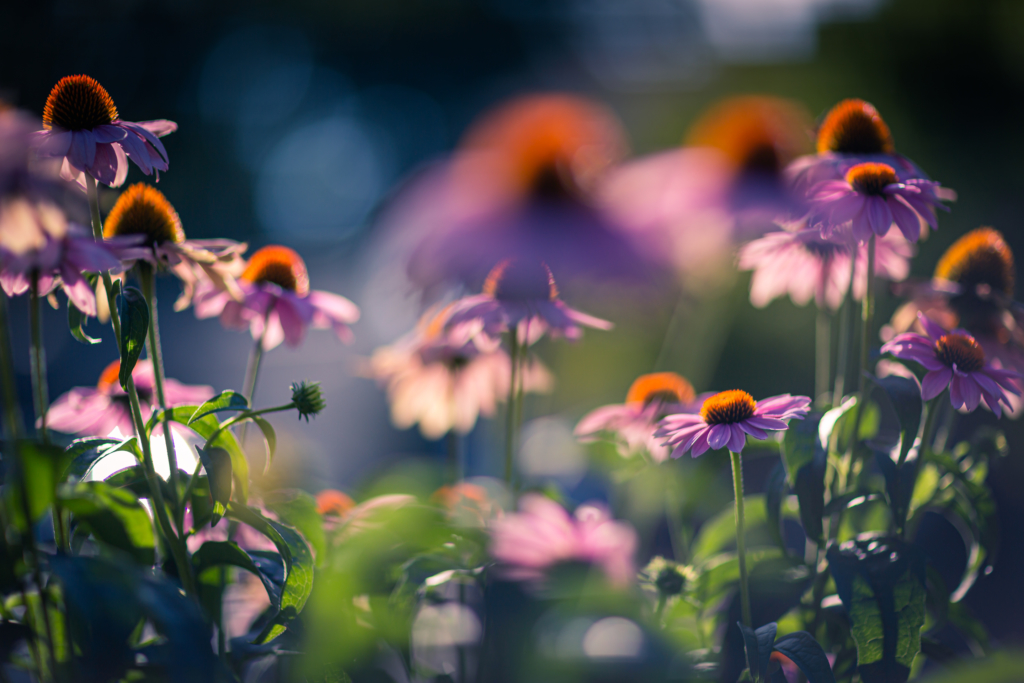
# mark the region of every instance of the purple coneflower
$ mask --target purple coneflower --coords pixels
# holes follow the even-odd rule
[[[117,187],[124,183],[128,170],[129,158],[147,175],[154,174],[159,181],[159,172],[168,170],[168,156],[159,138],[177,130],[177,123],[165,120],[134,122],[121,120],[111,97],[95,79],[83,74],[63,77],[51,91],[45,104],[42,117],[45,130],[36,133],[36,147],[41,156],[62,158],[61,176],[67,180],[77,182],[84,187],[85,173],[108,186]]]
[[[671,414],[662,420],[656,435],[665,439],[666,444],[672,447],[671,457],[678,458],[690,450],[692,457],[696,457],[711,449],[715,450],[727,447],[732,453],[740,453],[745,445],[747,435],[762,440],[769,438],[767,432],[787,429],[789,419],[803,419],[809,410],[811,399],[805,396],[780,395],[756,402],[750,394],[741,390],[730,390],[713,395],[705,400],[698,413]]]
[[[87,387],[78,387],[61,396],[51,405],[47,414],[47,425],[56,430],[81,436],[94,436],[105,437],[119,429],[122,436],[132,435],[135,430],[131,415],[128,396],[122,389],[118,381],[120,362],[115,360],[103,371],[95,388]],[[185,385],[168,377],[163,384],[168,406],[199,404],[213,396],[213,387],[205,386]],[[150,360],[139,360],[131,373],[138,392],[143,420],[148,420],[152,412],[155,386],[153,368]]]
[[[759,308],[767,306],[771,301],[788,293],[793,302],[802,307],[813,298],[819,310],[827,305],[832,311],[839,308],[849,287],[851,270],[850,259],[854,249],[858,250],[853,291],[854,300],[861,300],[865,291],[867,263],[867,245],[854,246],[847,240],[840,242],[824,239],[816,228],[797,232],[781,231],[770,233],[745,245],[739,252],[739,269],[753,271],[750,298],[752,304]],[[909,259],[913,256],[914,247],[901,236],[891,233],[877,241],[875,275],[893,281],[902,281],[909,273]]]
[[[984,350],[966,330],[958,329],[948,332],[919,312],[918,317],[927,334],[907,333],[898,335],[882,347],[882,353],[890,353],[896,358],[917,362],[928,371],[922,381],[922,398],[930,400],[949,387],[952,407],[970,412],[976,409],[982,400],[997,416],[1001,416],[1001,403],[1011,407],[1007,392],[1020,397],[1021,391],[1018,385],[1021,380],[1020,373],[999,368],[986,361]]]
[[[633,558],[637,545],[636,532],[628,523],[614,520],[603,505],[591,503],[579,506],[571,517],[561,505],[539,494],[527,494],[520,499],[520,512],[505,515],[493,524],[491,554],[504,565],[505,576],[517,580],[538,580],[544,577],[544,571],[561,562],[583,561],[599,566],[614,585],[624,586],[634,580],[636,573]]]
[[[646,452],[654,462],[661,462],[667,459],[669,450],[661,440],[655,437],[658,422],[667,415],[699,409],[700,405],[691,384],[684,378],[674,372],[659,372],[640,376],[630,386],[625,403],[603,406],[589,413],[580,420],[574,431],[577,438],[584,442],[597,441],[603,434],[611,435],[616,440],[620,454],[627,457]]]
[[[418,424],[424,438],[437,439],[452,430],[463,435],[471,431],[479,416],[493,417],[499,402],[505,400],[509,393],[511,373],[511,359],[498,342],[480,333],[468,339],[463,334],[445,331],[445,325],[454,305],[449,305],[439,312],[428,311],[412,334],[396,343],[376,350],[369,363],[369,374],[386,387],[391,409],[392,422],[402,430]],[[523,392],[548,392],[553,383],[550,373],[537,359],[523,365]]]
[[[465,297],[454,304],[445,327],[458,337],[462,330],[481,330],[485,335],[494,338],[507,331],[516,330],[519,343],[532,344],[546,333],[571,340],[580,339],[583,326],[607,331],[613,327],[612,323],[571,308],[560,299],[558,289],[550,269],[543,263],[506,260],[494,267],[488,276],[481,294]]]
[[[894,222],[908,241],[915,242],[920,238],[922,220],[937,229],[934,208],[950,210],[941,203],[938,182],[917,178],[900,181],[893,166],[878,162],[863,162],[850,167],[842,180],[827,180],[810,188],[811,213],[808,220],[811,226],[819,226],[823,237],[830,238],[839,229],[850,222],[853,238],[863,243],[873,235],[885,236]]]
[[[195,311],[198,318],[206,318],[219,315],[223,325],[236,329],[249,329],[254,339],[261,340],[263,350],[273,349],[283,341],[295,348],[303,341],[307,328],[332,329],[341,341],[348,343],[353,339],[349,324],[356,322],[361,314],[358,307],[345,297],[325,291],[311,290],[305,263],[295,251],[286,247],[273,245],[261,248],[252,255],[238,278],[237,285],[241,292],[240,300],[235,300],[230,292],[204,283],[196,298]]]

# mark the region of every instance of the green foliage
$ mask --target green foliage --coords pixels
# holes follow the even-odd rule
[[[230,455],[224,448],[215,447],[198,448],[197,451],[205,469],[213,504],[212,516],[210,521],[211,525],[216,525],[225,513],[232,494],[232,461]]]
[[[221,393],[208,400],[198,407],[195,412],[188,420],[186,424],[189,426],[194,422],[206,416],[220,412],[231,411],[240,411],[245,410],[249,407],[247,399],[241,394],[230,390]]]
[[[786,430],[782,448],[782,452],[790,488],[796,493],[800,508],[800,518],[808,538],[819,544],[824,542],[822,518],[824,510],[825,478],[828,453],[827,443],[821,440],[819,427],[822,419],[820,415],[809,414],[804,420],[794,423]]]
[[[91,481],[65,486],[59,492],[59,501],[73,515],[79,526],[103,545],[126,553],[142,566],[151,566],[155,560],[155,542],[153,526],[149,516],[132,492],[124,488],[115,488],[104,482]]]
[[[179,406],[164,411],[170,420],[185,425],[207,440],[206,448],[213,446],[224,449],[230,457],[232,474],[235,486],[234,491],[235,499],[244,504],[248,500],[249,490],[249,472],[248,461],[234,434],[229,430],[221,429],[221,424],[212,413],[192,420],[200,406]],[[157,421],[163,419],[163,413],[156,410],[146,425],[147,432],[151,432]]]
[[[73,337],[82,343],[89,345],[101,343],[101,339],[93,338],[86,334],[83,328],[87,322],[89,317],[74,304],[71,299],[68,299],[67,308],[68,327]],[[82,276],[88,281],[90,288],[95,290],[98,277],[96,274],[88,273]]]
[[[122,388],[127,392],[129,378],[143,350],[148,332],[150,314],[147,303],[141,291],[134,287],[122,287],[118,301],[118,312],[121,324],[119,381]]]
[[[4,494],[7,512],[20,531],[27,530],[26,512],[33,524],[37,521],[50,509],[55,499],[56,490],[71,460],[69,454],[63,449],[56,446],[27,441],[17,442],[12,449],[15,455],[13,471],[8,477],[4,487]],[[27,502],[22,496],[22,486],[27,494]]]

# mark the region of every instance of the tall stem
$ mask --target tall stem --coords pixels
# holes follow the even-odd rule
[[[828,402],[827,394],[829,389],[831,368],[831,316],[824,303],[817,309],[816,324],[816,339],[815,343],[816,351],[815,378],[815,400]]]
[[[247,400],[250,410],[253,408],[253,403],[263,352],[263,338],[266,332],[269,309],[264,318],[263,331],[256,340],[248,358],[246,373],[243,384],[243,395]],[[245,422],[241,428],[240,441],[244,449],[249,422]]]
[[[42,337],[41,310],[39,292],[39,276],[38,271],[33,271],[31,277],[29,315],[30,320],[31,350],[30,357],[34,404],[37,425],[38,435],[42,442],[48,443],[49,439],[46,424],[46,413],[48,409],[48,394],[45,352]]]
[[[21,437],[23,427],[22,416],[16,387],[13,354],[10,341],[10,333],[9,314],[6,295],[0,294],[0,379],[2,386],[4,409],[4,436],[9,442],[13,443]]]
[[[149,308],[149,328],[147,338],[147,353],[152,363],[154,372],[155,396],[158,406],[164,417],[164,426],[163,433],[174,499],[173,503],[177,533],[180,538],[184,536],[183,526],[184,508],[177,500],[180,482],[170,417],[164,388],[165,377],[159,331],[155,282],[155,269],[147,263],[139,262],[138,267],[143,293]]]
[[[874,281],[876,242],[876,237],[873,233],[868,244],[866,283],[862,309],[861,343],[858,382],[859,396],[856,412],[853,435],[851,439],[851,450],[858,438],[868,392],[867,375],[869,364],[873,324],[874,302]]]
[[[737,541],[737,548],[740,576],[740,588],[742,615],[742,619],[745,626],[752,629],[752,622],[748,578],[745,553],[745,524],[742,467],[740,453],[730,452],[734,485],[735,507],[735,517]]]
[[[516,403],[517,393],[519,349],[518,330],[514,328],[510,333],[510,358],[511,372],[507,410],[506,440],[505,457],[504,478],[507,485],[511,486],[513,477],[516,422]]]
[[[836,372],[832,406],[841,405],[845,390],[845,383],[848,367],[850,344],[853,333],[853,321],[852,316],[854,304],[852,294],[854,280],[856,273],[856,263],[859,250],[855,245],[852,250],[851,256],[849,281],[842,308],[842,316],[840,322]]]

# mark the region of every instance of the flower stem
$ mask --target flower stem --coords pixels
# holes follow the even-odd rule
[[[841,404],[845,390],[845,381],[848,368],[850,343],[853,332],[853,325],[852,314],[854,304],[852,294],[854,280],[856,273],[856,263],[859,250],[854,246],[851,256],[850,273],[849,281],[842,308],[842,315],[840,323],[837,358],[837,364],[832,405],[837,406]]]
[[[511,372],[507,412],[505,459],[504,478],[507,485],[512,486],[514,459],[516,422],[516,406],[518,377],[519,345],[517,328],[510,331],[510,358]]]
[[[48,408],[48,395],[45,352],[42,337],[41,312],[39,289],[39,276],[38,271],[34,270],[31,275],[30,298],[29,309],[31,344],[31,351],[30,355],[34,405],[37,424],[38,436],[43,443],[49,443],[49,438],[46,426],[46,415]]]
[[[246,399],[251,410],[252,407],[263,353],[263,338],[266,328],[266,318],[264,321],[264,332],[256,339],[248,359],[246,373],[243,385],[243,395]],[[242,426],[240,434],[240,443],[244,449],[249,422],[245,422]]]
[[[868,244],[868,254],[866,278],[866,285],[862,309],[861,343],[858,381],[859,398],[857,404],[853,435],[851,439],[851,450],[855,447],[859,434],[868,393],[867,375],[869,366],[874,307],[874,280],[876,241],[876,237],[873,233]]]
[[[158,408],[162,411],[164,418],[163,434],[174,498],[174,512],[177,532],[180,537],[184,536],[183,525],[184,509],[178,502],[177,497],[180,486],[180,481],[169,412],[164,389],[164,367],[160,342],[155,283],[155,270],[150,264],[139,262],[138,269],[144,297],[149,308],[149,328],[147,338],[147,353],[152,363],[154,372],[155,394]]]
[[[2,375],[2,385],[4,409],[4,434],[7,441],[14,443],[21,437],[23,426],[22,417],[16,387],[13,354],[10,341],[9,313],[6,295],[0,295],[0,375]]]
[[[745,553],[745,524],[742,467],[740,453],[730,452],[734,485],[736,534],[737,538],[737,551],[740,575],[740,589],[742,616],[742,620],[745,626],[752,628],[752,622],[748,578]]]
[[[831,363],[831,315],[823,303],[817,310],[815,346],[816,350],[815,381],[815,400],[819,402],[828,402],[827,395],[830,383]]]

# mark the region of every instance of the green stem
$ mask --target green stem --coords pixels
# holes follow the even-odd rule
[[[250,408],[252,407],[263,353],[263,338],[267,325],[266,319],[269,315],[265,317],[263,329],[265,331],[256,340],[248,358],[246,373],[243,386],[243,395],[246,399]],[[241,444],[244,448],[248,426],[248,422],[242,425],[240,436]]]
[[[830,383],[831,363],[831,316],[823,301],[817,311],[815,344],[816,352],[815,379],[815,400],[819,402],[828,402],[828,392]]]
[[[30,355],[34,405],[39,439],[44,443],[48,443],[49,439],[46,424],[46,415],[48,408],[48,395],[45,351],[42,338],[41,311],[39,291],[39,276],[38,271],[33,271],[31,275],[29,311],[31,342],[31,351]]]
[[[742,614],[742,619],[745,626],[752,628],[752,622],[747,568],[746,563],[744,501],[741,457],[740,453],[730,452],[734,485],[736,534],[737,538],[737,551],[740,575],[740,590]]]
[[[851,452],[855,449],[859,434],[868,394],[867,376],[869,364],[871,340],[873,325],[874,299],[874,280],[876,241],[876,237],[873,233],[868,244],[868,256],[866,278],[866,285],[862,308],[861,340],[858,385],[859,396],[856,411],[853,432],[850,443]]]
[[[517,375],[518,367],[519,348],[518,333],[517,329],[513,329],[510,333],[510,358],[511,372],[507,412],[506,438],[504,478],[507,485],[511,486],[513,476],[516,422]]]
[[[245,420],[255,416],[295,409],[297,405],[294,402],[280,406],[256,410],[248,410],[241,413],[221,424],[219,428],[212,433],[205,443],[204,448],[209,448],[210,446],[222,432]]]
[[[844,298],[840,323],[837,358],[837,364],[832,405],[836,406],[841,405],[845,390],[845,382],[848,369],[850,345],[853,329],[853,323],[852,316],[854,303],[852,296],[853,285],[856,272],[856,263],[859,249],[854,246],[851,256],[849,283]]]
[[[173,514],[178,536],[183,538],[184,534],[183,526],[184,508],[178,504],[177,497],[180,485],[180,480],[171,424],[164,388],[165,377],[159,331],[155,282],[155,269],[147,263],[139,262],[138,269],[144,297],[149,308],[149,328],[147,338],[147,353],[153,365],[156,403],[163,415],[164,421],[163,434],[172,487],[175,494]]]
[[[10,339],[9,315],[6,295],[0,295],[0,375],[2,375],[2,385],[4,408],[4,433],[7,440],[13,444],[21,437],[23,428],[22,416],[16,386],[13,355]]]

